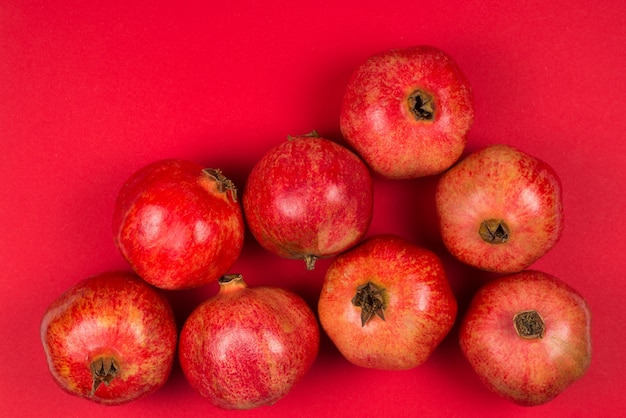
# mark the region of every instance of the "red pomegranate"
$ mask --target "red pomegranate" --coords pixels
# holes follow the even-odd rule
[[[373,186],[370,174],[364,163],[353,153],[341,145],[314,135],[294,137],[268,151],[252,170],[244,190],[243,201],[244,213],[252,234],[264,248],[281,257],[305,260],[308,269],[313,269],[315,260],[321,257],[329,257],[339,254],[359,242],[366,233],[371,222],[373,209]]]
[[[436,192],[436,205],[443,242],[451,253],[460,260],[474,267],[494,272],[511,273],[523,270],[541,257],[555,245],[560,238],[563,228],[563,210],[561,184],[556,172],[546,163],[511,146],[495,144],[473,152],[440,177]]]
[[[221,280],[219,293],[198,306],[187,319],[180,334],[179,356],[182,369],[186,378],[193,387],[214,406],[225,409],[249,409],[274,403],[286,395],[311,367],[318,353],[320,336],[316,319],[312,311],[302,298],[290,291],[273,287],[248,287],[241,275],[226,275]]]
[[[177,332],[173,314],[168,301],[152,287],[131,272],[109,272],[85,279],[67,291],[50,305],[44,315],[41,324],[41,338],[50,371],[54,379],[64,391],[100,404],[113,405],[125,403],[153,393],[165,383],[171,371],[176,350]]]
[[[404,179],[439,174],[451,166],[461,155],[466,143],[466,134],[474,121],[473,99],[470,85],[458,66],[448,54],[432,46],[416,46],[405,48],[388,50],[370,57],[356,69],[348,82],[344,96],[339,120],[341,131],[346,140],[378,175],[392,179]]]
[[[113,220],[113,231],[116,243],[122,254],[140,276],[153,285],[165,289],[180,289],[197,287],[216,280],[228,271],[240,254],[243,245],[244,227],[242,211],[236,197],[235,185],[224,176],[220,170],[206,169],[194,162],[172,159],[154,162],[134,173],[121,189],[117,198]]]
[[[327,271],[318,304],[318,311],[321,325],[338,349],[347,360],[358,366],[387,370],[402,370],[417,367],[427,359],[451,329],[457,313],[457,303],[449,284],[441,261],[436,254],[398,237],[390,235],[380,235],[368,239],[356,247],[337,257]]]
[[[486,386],[499,395],[513,402],[526,406],[540,405],[550,401],[585,374],[591,362],[591,314],[585,300],[578,292],[556,277],[539,271],[527,270],[522,272],[501,277],[483,286],[474,297],[462,322],[460,332],[460,345],[464,355]]]

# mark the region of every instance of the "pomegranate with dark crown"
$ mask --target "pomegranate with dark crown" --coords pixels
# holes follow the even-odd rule
[[[456,162],[461,155],[467,142],[466,135],[473,123],[474,115],[472,91],[468,81],[455,61],[446,52],[431,46],[416,46],[385,51],[370,57],[355,70],[348,82],[344,95],[339,119],[341,132],[346,140],[372,169],[378,175],[391,179],[406,179],[438,174],[444,171]]]
[[[522,272],[503,276],[483,286],[473,298],[461,324],[459,338],[462,352],[485,385],[499,395],[515,403],[525,406],[541,405],[550,401],[584,375],[590,366],[592,349],[591,336],[591,314],[587,303],[579,293],[561,280],[549,274],[534,270],[527,270]]]
[[[165,383],[169,376],[174,362],[177,339],[177,330],[172,310],[167,300],[154,288],[131,272],[107,272],[85,279],[68,290],[51,304],[46,311],[41,322],[41,338],[50,371],[57,384],[68,393],[100,404],[117,405],[130,402],[153,393]]]
[[[511,273],[523,270],[541,257],[557,243],[563,231],[563,210],[561,184],[556,172],[546,163],[511,146],[498,144],[488,146],[470,154],[440,177],[436,190],[436,205],[443,242],[450,252],[461,261],[474,267],[492,272]]]
[[[318,303],[318,313],[322,327],[344,357],[357,366],[386,370],[404,370],[416,367],[425,362],[439,344],[449,332],[456,318],[457,302],[448,282],[441,260],[432,252],[394,235],[379,235],[366,240],[358,246],[337,257],[327,271]]]

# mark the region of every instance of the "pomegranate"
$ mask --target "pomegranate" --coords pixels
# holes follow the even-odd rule
[[[322,327],[344,357],[353,364],[363,367],[387,370],[397,370],[415,368],[426,360],[451,329],[457,313],[457,304],[448,282],[441,260],[432,252],[393,235],[379,235],[368,239],[356,247],[337,257],[330,266],[326,274],[318,304],[319,317]]]
[[[443,242],[450,252],[458,259],[472,266],[488,271],[504,273],[518,272],[529,266],[554,246],[562,234],[563,224],[563,212],[560,180],[552,168],[543,161],[507,145],[491,145],[469,155],[443,175],[438,182],[436,193],[436,205]]]
[[[131,272],[107,272],[85,279],[68,290],[49,306],[43,317],[41,325],[41,338],[50,371],[54,379],[64,391],[100,404],[111,405],[123,404],[153,393],[165,383],[169,376],[174,360],[177,338],[177,331],[172,310],[167,300],[152,287]]]
[[[441,173],[452,165],[462,155],[466,142],[466,134],[473,123],[474,115],[472,95],[470,85],[458,66],[447,53],[430,46],[418,46],[409,48],[388,50],[371,57],[358,67],[349,80],[344,96],[340,113],[340,129],[346,140],[369,165],[373,171],[383,177],[393,179],[406,179]]]
[[[591,316],[588,306],[581,295],[562,281],[553,276],[539,271],[528,270],[499,278],[483,286],[474,297],[462,322],[460,332],[460,345],[464,355],[485,385],[499,395],[515,403],[526,406],[543,404],[551,400],[586,373],[591,361]]]
[[[311,367],[318,353],[320,336],[316,318],[306,302],[297,295],[287,290],[273,287],[248,287],[241,275],[231,274],[219,280],[220,288],[219,293],[198,306],[187,319],[180,334],[179,358],[184,375],[193,388],[215,406],[224,409],[249,409],[274,403],[286,395]]]
[[[140,276],[152,285],[165,289],[180,289],[197,287],[216,280],[225,273],[235,263],[242,249],[244,236],[244,227],[242,211],[237,199],[235,185],[216,169],[204,169],[197,164],[189,161],[172,159],[154,162],[135,172],[121,189],[117,198],[113,220],[113,230],[116,243],[122,254]]]
[[[252,170],[244,190],[243,205],[245,216],[252,234],[265,249],[281,257],[305,260],[307,269],[313,269],[316,260],[321,257],[330,257],[342,252],[358,243],[366,233],[371,222],[373,209],[373,185],[369,170],[357,156],[344,147],[332,141],[319,137],[314,133],[308,136],[293,137],[268,151]]]

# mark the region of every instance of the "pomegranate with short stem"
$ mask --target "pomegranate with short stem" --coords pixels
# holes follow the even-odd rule
[[[186,320],[180,335],[179,356],[181,366],[188,383],[213,405],[225,409],[249,409],[274,403],[289,393],[293,386],[302,379],[312,365],[318,354],[320,336],[316,318],[306,302],[293,292],[281,288],[260,286],[248,287],[239,273],[225,276],[219,280],[220,288],[219,293],[198,306]]]
[[[314,269],[316,259],[334,256],[357,244],[365,235],[371,222],[373,211],[373,184],[368,168],[355,154],[337,143],[320,137],[314,132],[308,135],[293,137],[269,150],[254,167],[247,181],[243,197],[243,207],[247,223],[253,235],[263,248],[281,257],[304,260],[308,270]]]
[[[244,235],[243,215],[237,197],[235,185],[218,169],[205,169],[192,161],[169,159],[152,163],[135,172],[123,186],[117,197],[113,219],[113,231],[116,244],[124,257],[142,278],[156,287],[173,290],[198,287],[217,280],[235,263],[242,250]]]

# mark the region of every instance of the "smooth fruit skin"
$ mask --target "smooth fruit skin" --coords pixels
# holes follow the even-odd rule
[[[281,257],[306,260],[308,269],[313,268],[314,259],[334,256],[357,244],[365,235],[371,222],[373,211],[373,183],[368,168],[357,156],[346,148],[328,139],[308,136],[293,137],[269,150],[255,166],[249,176],[244,190],[243,205],[246,220],[253,235],[263,248]]]
[[[318,354],[320,334],[315,316],[304,300],[291,291],[274,287],[248,287],[240,275],[230,275],[220,282],[219,293],[198,306],[187,319],[180,334],[179,358],[184,375],[193,388],[215,406],[224,409],[249,409],[272,404],[284,397],[312,366]]]
[[[41,324],[41,339],[50,371],[55,381],[67,393],[105,405],[116,405],[126,403],[153,393],[163,385],[169,377],[175,355],[177,336],[177,330],[172,310],[167,300],[152,287],[131,272],[107,272],[83,280],[67,291],[50,305],[44,315]],[[98,359],[115,360],[116,367],[109,383],[103,382],[94,390],[94,378],[90,365]]]
[[[361,244],[336,258],[327,271],[318,303],[318,313],[322,327],[344,357],[356,366],[386,370],[400,370],[413,368],[423,363],[449,332],[454,323],[457,311],[457,302],[449,285],[441,260],[432,252],[393,235],[379,235],[368,239]],[[369,282],[381,289],[384,302],[384,320],[376,313],[363,325],[362,310],[352,302],[358,287]]]
[[[585,374],[591,362],[591,315],[588,305],[580,294],[562,281],[553,276],[539,271],[528,270],[523,272],[504,276],[485,285],[475,295],[461,324],[459,340],[462,352],[486,386],[501,396],[520,405],[529,406],[544,404],[552,399]],[[545,332],[542,338],[524,339],[519,336],[513,325],[513,318],[519,311],[537,310],[545,322]]]
[[[175,159],[153,162],[134,173],[121,189],[118,195],[113,216],[113,232],[116,244],[125,258],[142,278],[157,287],[165,289],[181,289],[198,287],[218,279],[233,265],[241,253],[245,231],[242,210],[237,200],[234,185],[217,170],[208,170],[193,162]]]
[[[391,179],[406,179],[438,174],[450,167],[461,155],[466,144],[466,134],[474,121],[473,99],[470,85],[458,66],[447,53],[430,46],[418,46],[409,48],[389,50],[370,57],[354,71],[347,85],[340,112],[340,129],[345,139],[379,176]],[[420,116],[415,114],[415,101],[410,101],[415,92],[423,92],[422,99],[423,105],[418,108]]]
[[[461,261],[477,268],[493,272],[510,273],[521,271],[541,257],[557,243],[563,231],[563,212],[561,183],[555,172],[547,163],[507,145],[490,145],[467,156],[443,175],[438,182],[435,198],[443,242],[450,252]],[[481,223],[489,220],[503,220],[509,229],[505,242],[486,242],[480,235]]]

